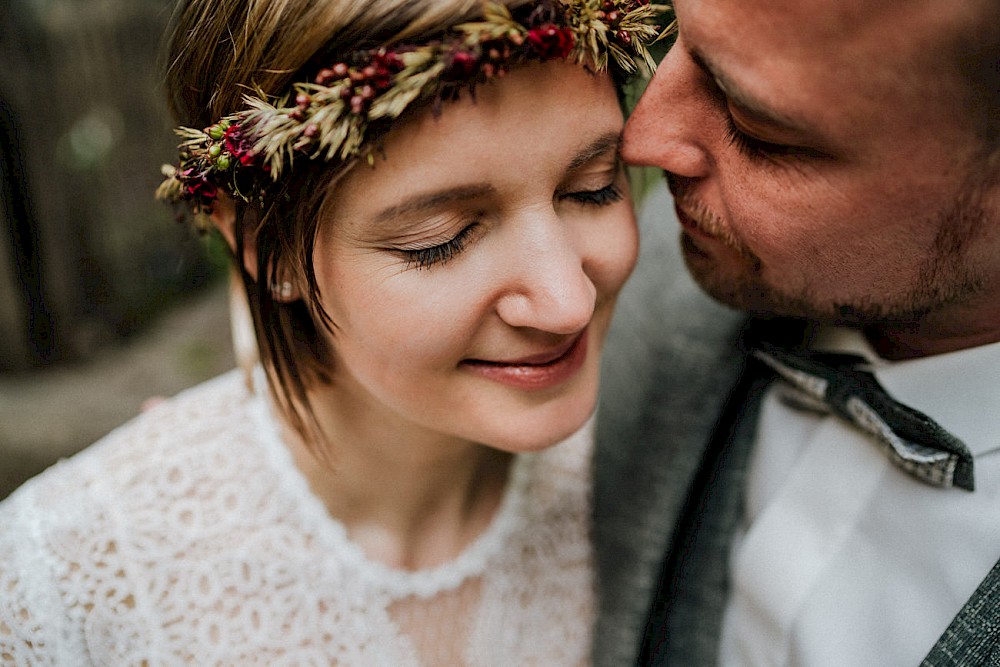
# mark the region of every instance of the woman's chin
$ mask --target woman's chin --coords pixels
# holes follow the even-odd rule
[[[565,440],[581,429],[593,415],[596,405],[596,389],[591,396],[572,401],[558,401],[541,409],[532,410],[526,414],[510,414],[488,445],[497,449],[514,453],[540,451],[555,445]]]

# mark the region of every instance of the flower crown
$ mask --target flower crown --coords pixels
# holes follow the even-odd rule
[[[463,89],[474,91],[475,86],[501,77],[514,66],[563,58],[602,71],[612,69],[625,77],[644,67],[651,71],[655,66],[647,48],[665,32],[654,22],[668,6],[651,4],[648,0],[543,0],[530,6],[523,17],[517,18],[504,4],[486,3],[480,20],[457,25],[436,41],[422,44],[403,44],[355,53],[350,59],[320,70],[312,83],[295,83],[291,95],[269,102],[264,95],[243,97],[248,108],[226,117],[204,130],[181,127],[180,164],[163,166],[165,179],[156,192],[159,199],[189,205],[195,214],[209,213],[220,188],[242,201],[264,203],[266,189],[299,159],[346,161],[363,155],[371,165],[375,150],[368,132],[372,123],[396,119],[415,102],[455,99]]]

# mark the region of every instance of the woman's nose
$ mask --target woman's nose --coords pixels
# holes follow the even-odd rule
[[[542,234],[507,267],[509,285],[497,300],[496,311],[505,323],[513,327],[527,327],[551,333],[572,334],[583,330],[590,322],[594,314],[597,292],[596,286],[584,270],[584,259],[567,233],[555,224],[552,229]]]
[[[714,112],[705,89],[706,76],[692,59],[686,49],[683,39],[679,37],[658,67],[656,72],[629,118],[624,131],[622,154],[625,161],[634,165],[658,167],[675,175],[690,178],[705,176],[711,164],[703,139],[706,129],[714,125]]]

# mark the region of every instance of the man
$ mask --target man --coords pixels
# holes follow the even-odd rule
[[[707,301],[681,277],[669,277],[671,247],[650,228],[637,275],[623,298],[609,347],[598,424],[595,499],[595,533],[602,600],[595,650],[596,664],[765,665],[972,665],[1000,661],[1000,239],[1000,8],[995,0],[675,0],[678,35],[626,127],[624,158],[664,170],[681,228],[680,255],[697,284],[731,311]],[[879,393],[879,386],[915,411],[897,406]]]

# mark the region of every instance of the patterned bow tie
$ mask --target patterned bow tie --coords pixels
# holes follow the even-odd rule
[[[974,489],[972,456],[965,444],[926,415],[900,403],[891,397],[866,367],[868,363],[863,357],[848,354],[799,351],[792,352],[766,343],[758,343],[750,353],[771,368],[791,386],[784,397],[795,407],[834,414],[874,437],[882,444],[891,461],[920,480],[939,487],[958,487],[970,491]]]

